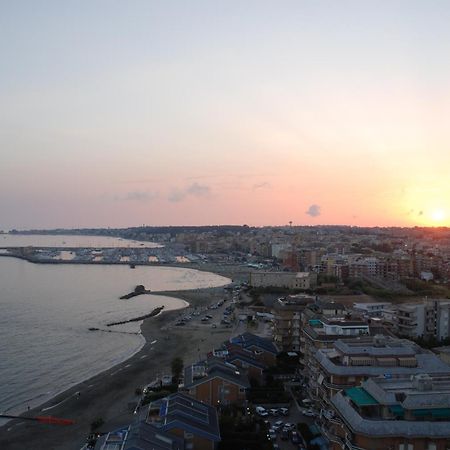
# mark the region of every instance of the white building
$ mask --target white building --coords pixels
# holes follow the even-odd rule
[[[422,303],[416,304],[404,304],[398,305],[395,320],[396,328],[399,335],[415,338],[416,337],[433,337],[440,340],[450,337],[450,302],[443,300],[426,300]]]
[[[370,317],[379,317],[383,316],[384,312],[391,309],[392,305],[390,302],[374,302],[370,303],[353,303],[353,309],[366,315]]]

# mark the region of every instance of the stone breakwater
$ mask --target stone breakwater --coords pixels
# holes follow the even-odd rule
[[[109,323],[105,326],[112,327],[110,326],[120,325],[133,322],[141,321],[148,318],[153,317],[159,314],[164,308],[164,306],[159,306],[161,307],[158,307],[153,310],[148,314],[134,318],[128,320],[116,322]]]

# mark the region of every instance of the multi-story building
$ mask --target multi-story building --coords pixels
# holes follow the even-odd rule
[[[308,305],[313,304],[316,300],[314,296],[304,295],[298,295],[279,298],[274,304],[272,311],[275,317],[274,324],[273,338],[278,347],[284,351],[299,351],[301,346],[300,338],[302,327],[302,313]]]
[[[333,348],[318,350],[315,356],[317,363],[317,373],[309,379],[311,387],[316,399],[323,409],[327,409],[330,398],[338,392],[344,389],[359,385],[363,381],[371,377],[381,376],[390,377],[400,375],[413,375],[422,373],[426,371],[432,374],[450,373],[450,367],[434,354],[423,349],[411,341],[378,335],[371,337],[365,337],[357,339],[342,339],[334,343]]]
[[[391,310],[393,304],[389,302],[371,302],[369,303],[354,303],[353,308],[354,310],[363,314],[370,317],[381,317],[386,310]]]
[[[442,340],[450,337],[450,302],[443,300],[427,300],[417,304],[401,304],[397,306],[395,321],[397,333],[401,336],[414,338],[419,337],[430,338],[432,337],[438,340]]]
[[[333,450],[347,449],[356,450],[448,450],[450,446],[450,374],[441,376],[422,373],[414,376],[381,377],[368,379],[359,387],[353,387],[337,393],[331,400],[335,417],[328,416],[321,429],[331,442]]]
[[[313,288],[317,285],[317,274],[310,272],[265,272],[259,271],[249,273],[249,284],[253,287],[275,287],[306,290]]]
[[[353,318],[342,318],[332,321],[335,325],[331,326],[326,318],[314,318],[304,321],[302,329],[301,340],[301,350],[300,364],[304,367],[305,375],[310,376],[313,369],[317,364],[315,357],[317,350],[321,349],[332,348],[334,344],[338,339],[347,338],[355,338],[371,334],[371,328],[366,320]],[[377,328],[375,332],[384,331]]]

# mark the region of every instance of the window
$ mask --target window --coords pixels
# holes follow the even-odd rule
[[[427,446],[427,450],[437,450],[437,447],[435,443],[431,442],[429,442]]]

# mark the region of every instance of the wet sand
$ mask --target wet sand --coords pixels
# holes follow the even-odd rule
[[[179,316],[185,314],[186,310],[167,311],[157,316],[146,319],[141,326],[142,333],[146,340],[144,347],[128,360],[83,382],[59,395],[41,406],[24,414],[24,416],[45,416],[50,415],[75,420],[76,424],[69,426],[48,425],[19,419],[10,421],[0,429],[0,449],[5,450],[77,450],[82,447],[90,431],[90,425],[96,418],[102,418],[105,423],[98,431],[108,431],[129,423],[133,420],[133,414],[138,398],[135,394],[136,388],[141,388],[152,381],[158,376],[171,373],[170,365],[173,358],[180,356],[186,364],[193,363],[212,349],[235,333],[236,329],[219,327],[213,329],[210,324],[204,324],[199,321],[201,315],[184,327],[175,327],[174,323]],[[189,309],[202,307],[224,298],[225,290],[221,287],[183,291],[155,292],[153,293],[174,296],[190,302]],[[213,315],[211,322],[217,322],[223,310],[212,310],[209,314]]]

